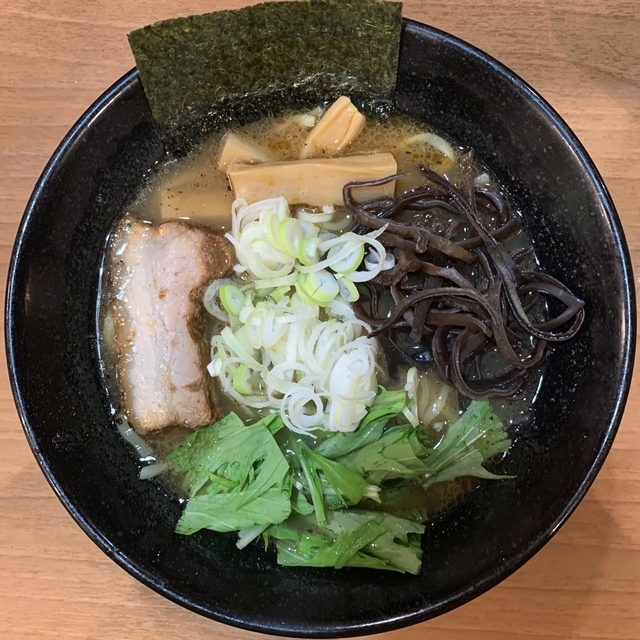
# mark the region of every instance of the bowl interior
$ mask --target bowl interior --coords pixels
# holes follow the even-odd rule
[[[629,261],[618,219],[599,176],[577,140],[547,104],[505,68],[461,41],[408,20],[404,27],[396,102],[398,107],[471,148],[506,188],[512,204],[521,211],[543,266],[587,301],[586,323],[576,339],[553,349],[531,423],[521,434],[499,471],[516,475],[515,480],[483,484],[464,504],[429,525],[424,539],[425,557],[423,573],[416,577],[356,570],[314,570],[277,567],[274,556],[251,548],[238,553],[233,536],[206,534],[183,537],[172,533],[181,508],[155,481],[139,481],[136,457],[114,428],[97,354],[96,305],[102,251],[108,231],[163,150],[136,73],[132,71],[97,101],[66,138],[40,180],[27,209],[14,251],[7,300],[7,348],[14,394],[31,447],[55,491],[83,529],[108,554],[139,579],[170,598],[198,612],[227,623],[276,634],[325,637],[379,632],[429,618],[459,605],[506,577],[545,543],[576,506],[596,474],[612,442],[629,386],[635,322]]]

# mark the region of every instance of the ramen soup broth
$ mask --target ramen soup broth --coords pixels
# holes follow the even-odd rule
[[[229,229],[233,197],[225,172],[218,169],[217,160],[223,136],[215,136],[185,158],[167,161],[154,174],[129,209],[130,214],[155,223],[170,219],[187,219],[223,230]],[[387,151],[393,153],[398,165],[398,173],[407,171],[412,174],[398,183],[397,190],[404,190],[420,182],[415,168],[421,164],[432,168],[450,179],[455,180],[457,148],[447,143],[446,150],[455,157],[453,161],[427,141],[418,139],[425,133],[425,126],[406,117],[394,116],[386,121],[368,120],[361,134],[342,155],[353,155]],[[232,130],[252,140],[265,150],[277,161],[296,160],[299,155],[309,131],[301,122],[301,114],[290,114],[282,116],[266,118]],[[180,212],[170,205],[186,196],[188,206]]]
[[[184,219],[225,232],[230,228],[233,197],[225,172],[216,167],[222,136],[209,140],[187,157],[168,160],[155,171],[125,213],[155,225],[173,219]],[[380,122],[368,120],[361,134],[342,155],[390,152],[396,157],[399,172],[408,172],[398,181],[396,192],[409,189],[421,183],[417,165],[427,166],[453,182],[457,180],[459,149],[425,130],[423,125],[406,117],[395,116]],[[421,520],[457,503],[479,483],[476,479],[462,478],[455,481],[436,484],[425,491],[417,482],[399,488],[389,487],[382,492],[386,510],[396,515]],[[239,128],[234,131],[252,140],[276,160],[297,160],[309,130],[300,114],[289,114],[281,117],[267,118]],[[438,404],[436,411],[429,414],[432,424],[430,434],[434,444],[441,438],[449,423],[459,415],[461,404],[455,391],[438,380],[433,373],[421,373],[421,384],[429,388],[431,409]],[[102,359],[116,414],[123,420],[120,406],[122,397],[117,378],[113,322],[103,297],[102,311],[100,315]],[[173,427],[145,436],[159,462],[190,432],[183,428]],[[494,401],[494,408],[508,424],[515,424],[523,418],[539,384],[539,376],[524,401]],[[398,353],[383,352],[379,384],[402,389],[408,367],[401,359],[392,366],[385,365],[385,359],[397,359]],[[261,412],[250,414],[212,384],[212,393],[221,417],[234,410],[248,422]],[[347,229],[350,224],[347,208],[337,207],[333,230]],[[222,324],[209,316],[204,339],[208,343],[210,336],[221,330]],[[436,226],[446,227],[452,221],[447,211],[436,211],[433,216]],[[511,242],[510,249],[516,250],[530,245],[521,231]],[[172,492],[179,489],[171,475],[164,474],[166,485]],[[407,344],[407,352],[414,354],[425,346]],[[488,186],[493,180],[483,171],[478,179]],[[370,500],[365,500],[367,508],[374,509],[379,505]],[[393,380],[386,372],[393,371]]]

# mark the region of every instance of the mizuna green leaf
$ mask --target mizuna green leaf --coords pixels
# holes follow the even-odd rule
[[[233,412],[218,422],[191,435],[169,455],[169,462],[173,471],[185,473],[184,488],[189,492],[189,498],[176,528],[178,533],[189,534],[204,528],[219,531],[233,531],[257,525],[281,522],[291,513],[291,470],[271,432],[276,420],[272,414],[252,426],[246,426]]]

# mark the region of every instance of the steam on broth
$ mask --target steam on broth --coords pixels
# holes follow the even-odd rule
[[[120,429],[138,447],[140,434],[153,451],[153,465],[142,469],[145,478],[169,469],[168,482],[189,499],[176,531],[187,534],[203,529],[239,532],[239,548],[261,536],[275,544],[280,564],[312,566],[360,566],[418,573],[421,565],[420,538],[426,519],[468,493],[481,478],[498,479],[483,463],[504,454],[511,445],[505,427],[523,416],[536,391],[544,347],[565,325],[564,340],[580,327],[583,307],[559,281],[537,272],[533,249],[491,176],[461,149],[407,117],[396,115],[382,121],[366,120],[345,96],[329,106],[257,121],[208,141],[188,157],[167,162],[152,176],[115,231],[109,247],[101,320],[104,351],[114,373],[113,397],[134,430]],[[193,244],[229,257],[223,267],[200,269],[207,256],[192,261],[165,238],[193,234]],[[181,419],[180,402],[193,406],[194,389],[206,389],[214,417]],[[141,388],[172,410],[153,408],[155,421],[143,422],[131,398],[145,402]],[[544,296],[560,300],[567,309],[554,318],[547,313]],[[194,365],[186,372],[185,353],[207,353]],[[146,237],[133,261],[134,229]],[[147,391],[154,376],[165,385],[161,390]],[[139,355],[146,348],[152,352],[153,364]],[[125,313],[129,290],[143,299],[132,299]],[[150,330],[149,347],[138,335]],[[137,282],[137,273],[146,268],[151,273]],[[190,273],[180,280],[179,264]]]

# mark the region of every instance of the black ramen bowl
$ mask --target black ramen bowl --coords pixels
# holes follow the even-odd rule
[[[273,555],[255,547],[238,552],[234,536],[209,533],[187,537],[173,533],[181,506],[154,481],[140,481],[138,459],[114,427],[99,361],[96,314],[101,258],[107,233],[163,151],[136,71],[129,73],[98,99],[67,135],[40,178],[22,220],[10,268],[6,312],[7,353],[14,395],[29,443],[50,484],[73,518],[101,549],[139,580],[182,606],[222,622],[257,631],[294,636],[337,637],[379,632],[423,621],[459,606],[503,580],[537,552],[567,519],[588,490],[611,447],[630,386],[635,332],[633,278],[620,222],[601,178],[579,141],[553,109],[522,80],[487,55],[449,35],[408,20],[404,24],[396,107],[471,148],[503,185],[512,203],[521,211],[543,268],[562,280],[586,302],[586,322],[576,338],[553,349],[530,422],[498,470],[515,475],[513,480],[483,484],[463,503],[426,528],[424,567],[420,576],[351,569],[281,568]]]

